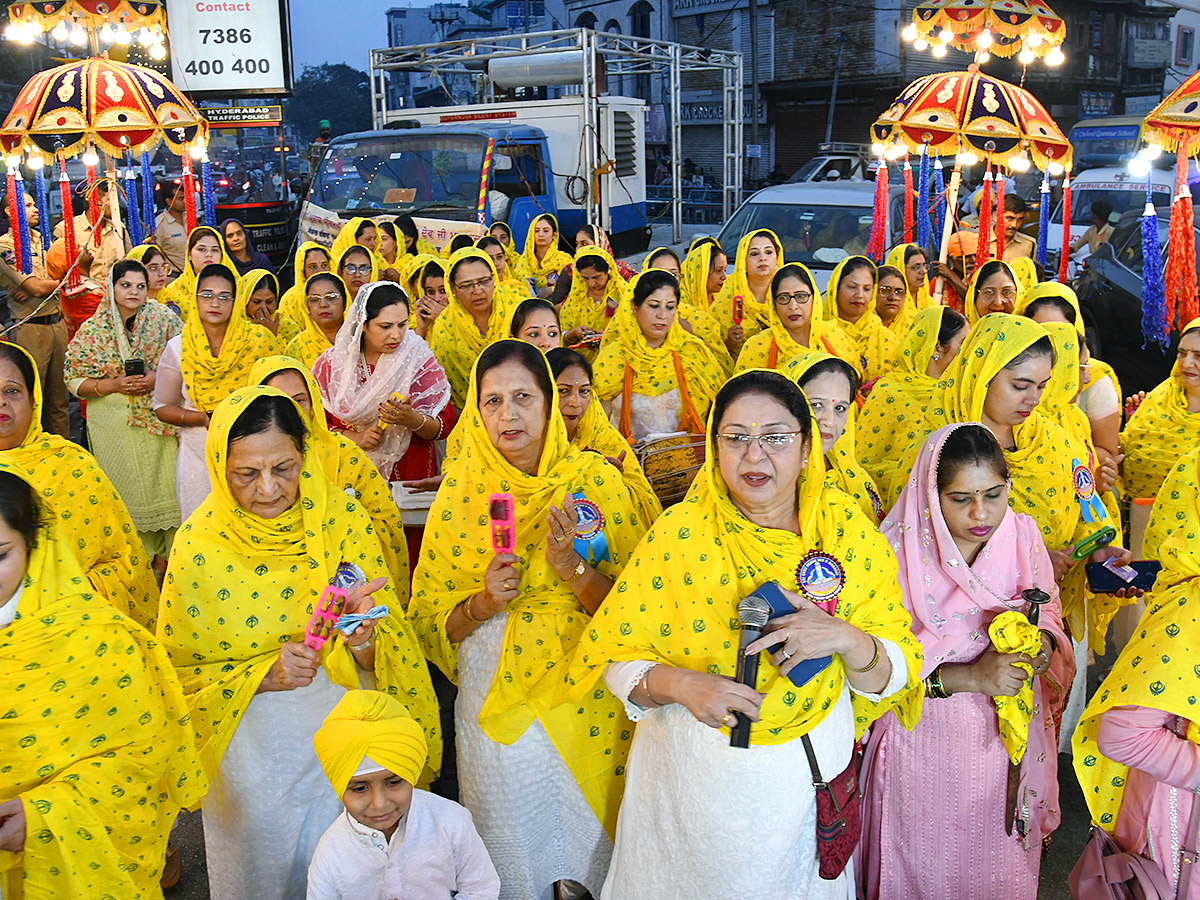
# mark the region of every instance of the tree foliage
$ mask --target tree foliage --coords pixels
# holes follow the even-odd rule
[[[317,135],[318,123],[322,118],[330,121],[333,135],[370,129],[372,120],[370,82],[368,74],[343,63],[327,64],[307,66],[295,80],[293,97],[287,100],[284,106],[284,119],[297,130],[303,140],[313,140]]]

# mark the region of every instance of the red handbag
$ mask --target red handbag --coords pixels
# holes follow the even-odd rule
[[[859,842],[861,834],[861,813],[859,787],[859,763],[861,756],[857,743],[847,768],[828,783],[822,778],[814,751],[807,735],[802,735],[801,739],[810,765],[816,797],[816,837],[819,861],[819,874],[822,879],[835,880],[843,873]]]

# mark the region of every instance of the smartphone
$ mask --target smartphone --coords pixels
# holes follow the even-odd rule
[[[137,358],[131,358],[124,361],[124,374],[127,376],[145,376],[145,363],[143,359]]]
[[[764,599],[771,608],[771,619],[794,613],[795,609],[785,596],[777,583],[772,581],[759,586],[753,593]],[[788,677],[797,686],[802,686],[832,664],[832,656],[826,656],[813,659],[803,660],[790,670]]]
[[[1084,568],[1090,591],[1100,594],[1114,593],[1124,588],[1133,588],[1149,591],[1153,588],[1158,574],[1162,567],[1160,562],[1152,560],[1134,561],[1130,565],[1138,574],[1132,581],[1127,582],[1103,563],[1088,563]]]

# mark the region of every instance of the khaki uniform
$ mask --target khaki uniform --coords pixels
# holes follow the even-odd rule
[[[158,246],[166,256],[171,266],[173,279],[184,271],[188,235],[185,222],[175,218],[170,211],[164,210],[157,218],[155,223],[154,244]]]
[[[0,280],[8,293],[8,303],[14,322],[29,318],[28,322],[11,330],[5,338],[27,350],[33,358],[42,383],[44,399],[42,425],[44,429],[70,439],[69,411],[69,396],[64,375],[68,335],[68,328],[60,313],[58,295],[48,299],[31,296],[20,303],[13,298],[13,290],[21,286],[5,275]],[[46,279],[50,277],[45,268],[45,256],[39,233],[31,229],[32,273],[28,277]],[[0,236],[0,257],[19,270],[19,263],[15,255],[12,233]]]
[[[1011,241],[1006,242],[1003,257],[1004,261],[1009,261],[1022,257],[1033,258],[1036,251],[1036,243],[1027,235],[1017,232]]]
[[[83,216],[75,216],[74,219],[76,247],[82,250],[86,241],[88,251],[94,258],[89,272],[92,279],[103,286],[107,283],[108,273],[116,262],[125,257],[132,248],[126,231],[122,225],[115,226],[106,220],[102,229],[100,246],[96,247],[91,243],[92,227]],[[63,239],[65,221],[60,223],[54,228],[55,243]]]

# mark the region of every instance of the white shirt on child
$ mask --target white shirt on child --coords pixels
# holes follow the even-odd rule
[[[361,824],[345,810],[325,832],[318,844],[308,870],[307,900],[498,900],[500,884],[494,865],[476,831],[469,811],[455,802],[415,788],[409,810],[400,822],[389,843],[382,832]]]

